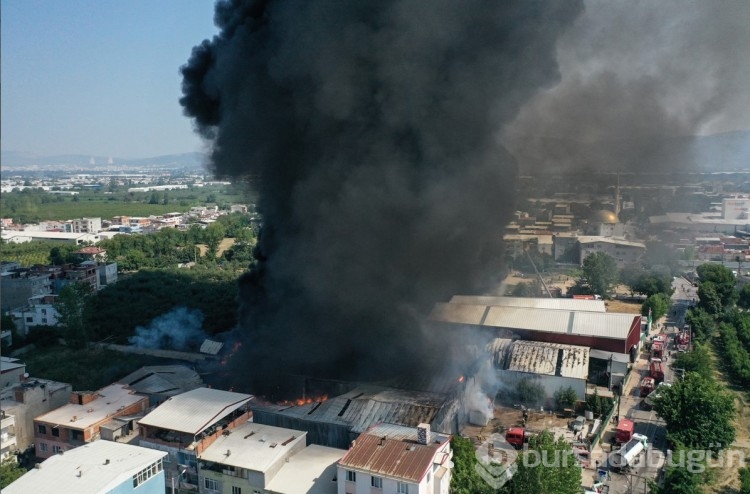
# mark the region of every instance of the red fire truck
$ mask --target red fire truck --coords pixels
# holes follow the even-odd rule
[[[650,365],[650,377],[654,379],[655,383],[658,384],[664,381],[665,373],[664,375],[664,370],[662,362],[658,361],[653,361]]]
[[[661,360],[664,355],[664,341],[655,339],[652,346],[652,356],[651,354],[652,359],[657,359]]]

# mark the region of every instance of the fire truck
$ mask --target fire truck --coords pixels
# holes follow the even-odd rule
[[[659,359],[659,360],[663,359],[665,342],[663,340],[655,338],[652,347],[651,358],[654,359]]]
[[[663,382],[665,377],[663,365],[661,361],[652,361],[650,365],[650,377],[653,378],[656,384]]]
[[[655,380],[651,377],[644,377],[640,385],[640,397],[644,398],[650,394],[654,390],[655,386]]]
[[[690,341],[690,330],[685,330],[675,335],[675,344],[678,351],[686,351],[689,349]]]

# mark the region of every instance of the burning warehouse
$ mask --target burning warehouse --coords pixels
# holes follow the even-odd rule
[[[389,423],[412,427],[422,423],[430,424],[432,431],[455,434],[463,418],[462,401],[463,383],[456,381],[453,392],[412,391],[373,385],[361,385],[342,395],[299,405],[294,404],[257,406],[253,408],[254,423],[307,431],[309,443],[345,449],[350,445],[351,441],[374,425],[381,423]]]

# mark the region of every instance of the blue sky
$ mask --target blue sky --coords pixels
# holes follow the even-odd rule
[[[190,120],[182,114],[178,100],[181,94],[179,69],[189,58],[192,47],[218,32],[213,23],[213,0],[1,0],[2,13],[0,78],[2,85],[1,126],[3,151],[27,152],[40,155],[81,154],[134,158],[202,150],[201,140],[192,132]]]

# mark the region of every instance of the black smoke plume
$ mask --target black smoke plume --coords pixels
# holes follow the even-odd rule
[[[584,12],[561,37],[558,46],[561,80],[559,84],[535,95],[512,124],[506,127],[503,140],[525,172],[596,170],[644,173],[690,171],[697,167],[722,167],[720,153],[703,157],[698,136],[748,129],[750,98],[750,1],[663,0],[659,1],[588,1]]]
[[[452,349],[433,334],[424,334],[419,322],[426,308],[452,294],[474,292],[494,285],[502,264],[502,229],[514,207],[515,160],[497,143],[497,132],[535,91],[558,81],[555,41],[582,9],[580,2],[447,0],[305,1],[234,1],[218,2],[215,18],[220,34],[196,47],[183,71],[183,109],[210,145],[212,170],[218,177],[256,177],[261,184],[259,208],[264,220],[258,251],[259,264],[240,280],[240,322],[245,334],[242,357],[233,359],[245,369],[234,373],[256,392],[267,391],[274,374],[293,373],[336,378],[378,379],[405,372],[423,372],[432,363],[445,364]]]

